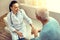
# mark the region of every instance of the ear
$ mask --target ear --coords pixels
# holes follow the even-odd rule
[[[41,17],[37,15],[39,14],[36,13],[36,17],[39,21],[41,18]]]
[[[12,10],[12,7],[9,8]]]

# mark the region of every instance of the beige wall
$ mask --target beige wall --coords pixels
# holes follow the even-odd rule
[[[34,6],[45,7],[46,7],[46,0],[18,0],[22,3]],[[23,1],[24,2],[22,2],[22,1]]]
[[[54,17],[59,23],[60,25],[60,13],[56,12],[50,11],[50,16]]]
[[[25,0],[16,0],[20,3],[25,3]]]
[[[0,0],[0,17],[4,14],[8,12],[8,6],[11,0]]]

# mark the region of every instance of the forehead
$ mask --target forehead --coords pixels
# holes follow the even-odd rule
[[[13,4],[13,7],[19,7],[19,5],[20,4],[17,3]]]

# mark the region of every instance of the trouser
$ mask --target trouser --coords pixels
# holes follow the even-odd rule
[[[20,38],[17,40],[25,40],[25,38]]]

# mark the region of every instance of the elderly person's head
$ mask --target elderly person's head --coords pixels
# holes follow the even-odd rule
[[[40,8],[42,9],[38,9],[36,13],[36,18],[42,22],[44,25],[46,21],[47,22],[49,18],[49,13],[47,9],[45,8]]]

